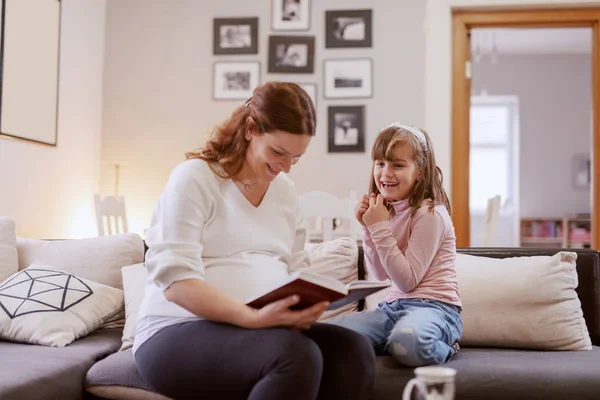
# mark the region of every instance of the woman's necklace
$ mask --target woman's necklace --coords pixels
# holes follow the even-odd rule
[[[234,181],[240,183],[246,191],[250,191],[254,186],[260,182],[260,179],[255,182],[251,183],[247,183],[235,178]]]

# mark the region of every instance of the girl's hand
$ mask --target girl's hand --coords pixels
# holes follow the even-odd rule
[[[365,226],[365,224],[363,221],[363,216],[369,207],[369,196],[365,195],[363,195],[362,199],[358,202],[355,208],[355,217],[359,223],[363,226]]]
[[[329,302],[321,302],[302,310],[296,311],[288,309],[300,300],[299,296],[295,295],[271,303],[257,310],[253,310],[255,313],[254,321],[247,327],[257,329],[276,327],[285,327],[300,330],[305,330],[309,329],[311,325],[319,319],[329,304]]]
[[[378,194],[376,198],[373,196],[369,198],[369,207],[363,215],[362,219],[367,226],[370,226],[376,223],[389,220],[389,212],[384,204],[384,200],[382,194]]]

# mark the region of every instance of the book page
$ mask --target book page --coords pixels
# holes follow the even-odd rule
[[[363,288],[377,288],[379,287],[384,288],[390,286],[390,280],[382,281],[359,280],[355,280],[357,281],[350,282],[347,286],[349,291],[350,291]]]
[[[388,287],[389,283],[385,282],[369,281],[364,281],[371,283],[371,286],[367,286],[357,287],[358,285],[351,288],[347,296],[333,302],[329,306],[326,310],[333,310],[343,306],[362,299],[374,293],[384,289]]]

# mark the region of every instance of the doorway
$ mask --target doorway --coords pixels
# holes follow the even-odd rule
[[[590,169],[589,176],[590,208],[591,212],[588,218],[591,226],[591,238],[588,242],[590,247],[600,250],[600,238],[598,234],[600,223],[600,196],[594,194],[599,193],[600,161],[600,128],[598,115],[600,74],[599,37],[600,9],[579,9],[571,10],[561,9],[555,10],[500,11],[481,12],[459,11],[453,12],[453,69],[452,108],[453,112],[452,131],[452,199],[454,210],[453,214],[458,246],[467,246],[471,245],[470,184],[471,136],[470,127],[471,109],[472,105],[481,102],[481,98],[474,97],[473,104],[471,99],[472,81],[472,39],[470,32],[474,29],[489,28],[587,28],[592,32],[591,75],[592,118],[591,127]],[[514,100],[506,99],[496,99],[497,102],[508,110],[514,106]],[[540,143],[539,151],[544,152],[544,143]]]

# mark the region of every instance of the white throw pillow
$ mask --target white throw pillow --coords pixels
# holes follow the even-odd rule
[[[0,281],[3,281],[18,270],[18,256],[16,243],[15,224],[13,220],[7,217],[0,217]]]
[[[24,269],[35,263],[54,265],[62,271],[99,283],[114,287],[123,290],[121,271],[122,267],[142,262],[144,255],[144,246],[143,241],[139,235],[131,233],[92,238],[50,241],[33,239],[17,239],[17,245],[19,256],[19,270]]]
[[[17,272],[0,284],[0,338],[18,342],[60,347],[66,346],[78,338],[85,336],[99,327],[116,313],[121,312],[123,307],[123,291],[63,272],[47,265],[36,264],[24,270]]]
[[[122,345],[120,350],[125,350],[133,346],[133,342],[134,338],[138,313],[144,296],[147,277],[147,271],[143,263],[139,263],[131,266],[123,267],[122,272],[124,292],[125,310],[126,319],[122,339]]]
[[[346,284],[358,279],[358,270],[357,266],[358,256],[358,245],[354,239],[347,237],[343,237],[329,241],[313,244],[306,244],[305,248],[308,252],[311,263],[310,271],[334,278]],[[338,315],[345,314],[357,311],[358,303],[355,302],[331,311],[326,311],[318,321],[324,322]]]
[[[577,254],[570,252],[560,252],[551,257],[547,256],[519,257],[498,259],[461,254],[457,254],[456,266],[463,307],[462,313],[464,329],[461,345],[485,347],[500,347],[547,350],[591,350],[591,342],[581,308],[581,304],[575,289],[578,284],[576,265]]]

